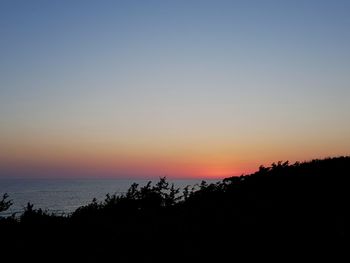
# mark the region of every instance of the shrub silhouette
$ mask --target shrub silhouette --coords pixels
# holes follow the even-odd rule
[[[118,195],[114,194],[113,195],[107,194],[105,200],[102,202],[98,202],[95,198],[90,204],[78,208],[70,217],[74,220],[84,220],[84,218],[89,221],[94,220],[98,220],[102,217],[118,217],[119,219],[124,216],[140,214],[151,211],[155,212],[163,209],[167,209],[177,204],[182,197],[180,194],[180,189],[175,187],[174,184],[169,184],[163,176],[154,186],[150,180],[145,186],[139,187],[137,183],[132,184],[125,194]]]
[[[9,196],[8,195],[6,192],[2,197],[2,199],[0,201],[0,212],[3,212],[9,209],[13,203],[12,204],[12,200],[7,200]]]
[[[350,157],[339,157],[291,164],[287,162],[277,162],[268,167],[261,166],[255,173],[225,179],[216,183],[208,183],[204,181],[197,185],[187,186],[181,191],[163,177],[155,185],[150,182],[143,186],[132,184],[125,194],[107,194],[103,201],[93,200],[87,205],[78,208],[73,214],[66,216],[54,215],[40,209],[34,209],[33,204],[28,204],[24,212],[16,223],[16,235],[22,237],[26,234],[44,246],[44,239],[52,242],[58,247],[64,247],[68,250],[72,247],[86,251],[86,260],[95,255],[99,261],[105,255],[114,256],[118,255],[120,261],[129,261],[132,254],[134,260],[154,259],[150,253],[157,247],[157,257],[161,258],[171,254],[179,260],[193,256],[198,260],[206,260],[209,252],[217,262],[220,256],[242,253],[247,247],[251,250],[266,246],[268,250],[290,249],[286,255],[298,253],[294,244],[304,244],[311,252],[311,244],[316,246],[318,253],[329,251],[332,245],[336,244],[337,249],[345,248],[345,241],[348,236],[349,222],[349,195]],[[9,202],[5,196],[2,203]],[[20,232],[25,225],[26,232]],[[267,242],[267,238],[273,241]],[[295,241],[292,245],[286,245]]]

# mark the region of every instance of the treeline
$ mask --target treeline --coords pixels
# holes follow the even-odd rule
[[[90,204],[80,207],[70,215],[57,215],[38,209],[29,204],[19,219],[14,216],[0,219],[0,230],[7,238],[16,237],[13,241],[17,248],[27,249],[28,239],[32,238],[46,248],[50,250],[44,240],[48,241],[68,251],[75,246],[81,249],[91,249],[91,256],[98,258],[111,254],[114,249],[122,261],[128,261],[131,251],[140,251],[135,257],[141,260],[148,258],[147,252],[157,248],[162,256],[176,252],[176,257],[204,257],[204,251],[228,249],[241,253],[248,241],[250,249],[254,244],[264,244],[267,238],[273,240],[274,246],[295,240],[299,244],[328,244],[330,240],[340,248],[348,237],[349,221],[350,179],[350,157],[339,157],[292,164],[285,162],[274,163],[269,167],[262,166],[253,174],[227,178],[217,183],[207,184],[204,180],[201,184],[179,189],[162,177],[156,184],[149,183],[143,186],[133,184],[124,195],[107,195],[104,201],[93,200]],[[0,211],[10,208],[11,202],[6,194],[0,201]]]

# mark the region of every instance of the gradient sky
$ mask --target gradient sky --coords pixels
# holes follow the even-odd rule
[[[350,154],[350,1],[296,1],[190,1],[132,1],[31,1],[1,0],[0,5],[0,176],[27,177],[156,177],[164,175],[171,177],[221,177],[254,171],[261,164],[267,165],[275,161],[284,160],[291,161]]]

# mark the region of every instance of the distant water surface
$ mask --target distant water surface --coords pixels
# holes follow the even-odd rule
[[[104,200],[107,193],[113,194],[125,193],[132,183],[138,183],[141,187],[151,180],[129,179],[0,179],[0,196],[8,192],[10,199],[14,202],[9,210],[0,215],[9,215],[13,213],[21,213],[28,202],[34,204],[34,208],[41,208],[50,212],[61,214],[63,213],[68,214],[72,212],[77,208],[91,202],[94,197],[100,201]],[[201,180],[167,180],[176,186],[182,188],[188,185],[194,185],[201,182]],[[217,182],[217,180],[206,180],[208,183]],[[154,184],[158,180],[152,180]]]

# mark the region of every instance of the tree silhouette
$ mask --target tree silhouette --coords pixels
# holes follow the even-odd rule
[[[123,262],[127,262],[132,254],[132,261],[159,258],[173,255],[179,261],[192,256],[199,261],[205,261],[210,254],[216,262],[224,261],[220,257],[235,255],[245,252],[244,257],[261,248],[265,248],[269,251],[287,250],[285,255],[298,254],[296,246],[305,243],[308,251],[312,251],[311,244],[317,246],[317,252],[330,251],[331,245],[336,244],[337,249],[347,248],[345,241],[349,233],[349,219],[348,207],[350,179],[350,157],[339,157],[291,164],[287,162],[277,162],[268,167],[260,166],[255,173],[225,179],[216,183],[208,183],[204,181],[194,186],[187,186],[181,191],[163,177],[156,183],[149,182],[142,186],[133,183],[124,194],[107,194],[104,200],[93,199],[91,203],[78,208],[72,215],[63,216],[51,214],[40,209],[36,209],[29,203],[18,220],[11,221],[15,227],[10,231],[4,220],[0,220],[0,232],[5,238],[14,237],[19,244],[17,248],[41,246],[47,249],[58,247],[63,251],[69,250],[78,251],[78,261],[83,258],[89,260],[92,256],[96,256],[95,261],[103,261],[103,256],[107,255],[118,258]],[[7,209],[12,204],[5,194],[0,202],[1,210]],[[156,247],[158,252],[152,254]],[[339,251],[333,255],[340,255]]]
[[[0,212],[1,212],[5,211],[9,209],[13,203],[12,204],[12,200],[8,200],[8,196],[9,197],[7,193],[5,193],[2,197],[2,199],[0,201]]]

